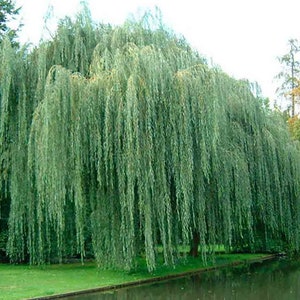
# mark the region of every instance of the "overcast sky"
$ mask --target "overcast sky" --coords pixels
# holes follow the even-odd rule
[[[212,58],[215,64],[219,65],[226,73],[237,78],[246,78],[252,81],[257,81],[262,88],[263,95],[274,101],[277,84],[273,81],[275,76],[280,70],[280,66],[276,58],[288,52],[287,41],[292,38],[300,38],[300,0],[181,0],[88,0],[89,6],[94,20],[96,21],[114,24],[121,24],[130,15],[147,8],[159,7],[162,13],[163,21],[177,33],[182,34],[193,47],[208,58]],[[37,44],[43,35],[44,19],[49,6],[53,6],[53,14],[57,19],[67,15],[72,16],[80,10],[80,0],[16,0],[16,4],[23,7],[20,13],[24,26],[21,36],[21,41]]]

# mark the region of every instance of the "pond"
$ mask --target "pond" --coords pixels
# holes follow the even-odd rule
[[[82,295],[75,297],[69,297],[68,299],[96,300],[131,299],[129,300],[141,299],[145,300],[150,299],[177,299],[222,300],[242,299],[243,300],[257,300],[261,299],[266,300],[287,300],[300,299],[300,260],[294,261],[286,259],[280,259],[273,261],[266,261],[262,263],[258,263],[231,268],[226,268],[207,272],[196,275],[178,279],[174,279],[157,283],[142,285],[136,287],[124,288],[108,292],[97,293]]]

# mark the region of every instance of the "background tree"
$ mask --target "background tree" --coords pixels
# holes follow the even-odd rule
[[[14,29],[10,28],[9,22],[13,20],[19,13],[21,8],[16,8],[14,1],[10,0],[0,0],[0,40],[2,40],[4,36],[7,36],[10,40],[12,42],[16,43],[17,33],[18,29]]]
[[[300,118],[299,120],[298,116],[294,116],[296,117],[291,118],[293,117],[288,118],[288,122],[289,130],[293,139],[296,140],[300,141]]]
[[[298,95],[297,91],[299,87],[300,63],[298,56],[300,49],[298,40],[292,39],[288,41],[290,49],[288,53],[279,58],[279,61],[282,65],[282,71],[276,77],[282,80],[282,84],[278,90],[283,96],[291,99],[291,104],[288,106],[291,110],[291,117],[295,117],[295,112],[296,102]]]

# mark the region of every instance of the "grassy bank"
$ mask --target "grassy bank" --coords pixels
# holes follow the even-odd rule
[[[141,262],[138,269],[134,272],[129,272],[113,270],[99,270],[94,263],[87,263],[83,265],[77,263],[73,264],[53,265],[49,265],[42,267],[22,265],[16,265],[0,264],[0,299],[10,300],[11,299],[23,299],[42,296],[48,296],[56,294],[95,288],[125,283],[174,274],[178,274],[204,268],[211,266],[218,266],[237,262],[264,258],[267,255],[261,254],[221,254],[216,256],[215,262],[209,262],[205,267],[201,259],[189,258],[174,268],[163,266],[159,267],[156,271],[150,274],[147,271],[145,264]]]

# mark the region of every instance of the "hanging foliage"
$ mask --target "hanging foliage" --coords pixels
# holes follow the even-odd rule
[[[30,53],[15,52],[7,42],[1,43],[0,104],[1,203],[10,203],[8,251],[11,261],[30,260],[34,265],[80,254],[83,260],[87,251],[93,253],[100,267],[119,267],[130,269],[134,267],[137,256],[145,255],[148,269],[153,270],[157,264],[158,247],[162,246],[165,264],[174,264],[182,246],[189,245],[193,240],[196,251],[200,247],[203,259],[212,254],[215,244],[222,244],[229,250],[247,249],[253,251],[270,250],[275,240],[280,250],[287,244],[291,251],[299,251],[299,223],[300,154],[297,144],[290,139],[286,126],[279,116],[264,106],[261,100],[254,95],[249,84],[231,78],[218,69],[210,68],[200,56],[190,48],[186,42],[164,28],[160,21],[155,26],[146,17],[140,21],[127,21],[123,26],[97,25],[92,23],[88,12],[84,12],[74,21],[68,18],[62,21],[53,40],[42,43]]]

